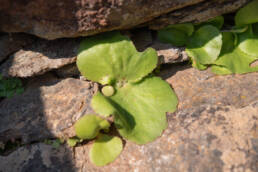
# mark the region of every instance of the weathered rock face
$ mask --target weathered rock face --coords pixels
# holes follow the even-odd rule
[[[216,76],[208,71],[199,71],[188,66],[175,65],[161,72],[161,76],[169,82],[173,87],[179,99],[179,104],[177,112],[168,115],[168,127],[160,138],[151,143],[140,146],[130,142],[126,142],[124,149],[122,153],[117,160],[109,165],[100,168],[93,165],[89,162],[88,154],[92,141],[82,146],[73,149],[62,146],[56,150],[49,145],[45,145],[41,143],[36,143],[32,145],[22,147],[5,157],[0,157],[0,171],[26,171],[27,169],[39,171],[46,169],[61,169],[85,171],[131,171],[132,169],[136,171],[158,171],[162,172],[171,171],[192,171],[196,172],[223,171],[258,171],[258,133],[257,123],[258,121],[258,73],[253,73],[241,75]],[[46,139],[51,137],[51,135],[46,135],[40,123],[45,124],[45,131],[62,134],[71,127],[67,123],[72,122],[74,117],[71,112],[74,110],[78,111],[78,103],[84,100],[83,108],[89,108],[87,90],[81,91],[82,87],[86,87],[84,82],[74,79],[66,79],[47,86],[40,87],[41,94],[38,93],[39,98],[46,109],[41,116],[45,118],[44,122],[35,118],[31,118],[31,113],[34,108],[32,105],[35,98],[27,100],[25,104],[19,106],[20,110],[3,110],[7,107],[14,107],[21,102],[26,100],[26,96],[28,93],[10,100],[5,100],[0,104],[1,108],[1,119],[0,124],[2,138],[10,139],[9,135],[3,134],[4,128],[11,130],[23,124],[28,125],[39,124],[41,131],[34,127],[30,128],[32,130],[22,134],[24,138],[29,137],[33,130],[42,135],[41,139]],[[55,123],[56,116],[61,122]],[[27,116],[28,120],[24,120],[23,117]]]
[[[200,3],[180,9],[171,12],[167,14],[161,16],[157,18],[150,22],[149,23],[149,28],[156,30],[164,27],[170,24],[181,23],[192,22],[197,23],[202,22],[219,15],[231,12],[239,8],[245,3],[246,3],[251,0],[239,0],[241,1],[233,0],[218,1],[214,0],[205,0]]]
[[[157,22],[161,21],[167,24],[172,24],[177,22],[192,21],[203,21],[221,14],[234,11],[246,3],[249,0],[222,0],[218,1],[192,0],[175,0],[171,1],[165,0],[86,0],[76,0],[72,1],[66,0],[59,0],[43,1],[39,0],[29,1],[12,0],[14,1],[4,0],[0,0],[0,30],[7,32],[24,32],[36,35],[43,38],[50,39],[90,35],[106,31],[131,28],[144,23],[149,22],[157,17],[172,12],[168,15],[173,17],[162,16]],[[182,9],[180,13],[177,11],[173,12],[173,10]],[[199,10],[199,7],[203,5],[203,9]],[[206,8],[211,5],[210,9]],[[190,7],[195,4],[197,6]],[[183,7],[187,7],[186,11]],[[224,4],[226,4],[224,9]]]
[[[29,83],[29,87],[22,95],[18,95],[10,99],[6,99],[0,102],[0,141],[5,142],[9,140],[21,139],[21,143],[27,143],[53,137],[66,137],[74,136],[73,129],[69,130],[77,119],[86,113],[92,112],[89,104],[93,93],[92,83],[70,78],[62,80],[56,78],[51,75],[47,75],[33,80]]]
[[[25,47],[14,53],[10,57],[5,63],[0,66],[0,72],[3,76],[10,77],[8,76],[15,77],[29,77],[42,74],[46,72],[51,70],[60,68],[64,66],[75,62],[76,60],[77,53],[79,47],[80,39],[60,39],[52,41],[43,40],[38,38],[35,43],[31,45]]]
[[[9,35],[5,34],[0,36],[0,62],[7,58],[8,56],[9,55],[17,51],[27,45],[32,43],[34,39],[33,38],[33,37],[27,34],[13,34]]]

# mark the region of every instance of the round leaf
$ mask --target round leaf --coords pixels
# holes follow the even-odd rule
[[[258,57],[256,56],[247,55],[246,53],[242,52],[242,51],[239,47],[235,47],[234,44],[234,37],[232,33],[227,32],[228,33],[224,32],[226,33],[223,33],[223,46],[221,54],[214,64],[219,65],[214,67],[213,67],[212,71],[215,73],[222,73],[226,74],[230,73],[243,74],[245,73],[258,71],[258,67],[250,67],[250,64],[254,61],[258,59]],[[222,69],[218,66],[220,66],[225,68],[227,69]]]
[[[181,31],[176,29],[170,28],[171,29],[167,29],[159,30],[158,33],[158,37],[161,42],[166,43],[173,44],[171,45],[178,46],[183,46],[185,45],[188,38],[188,37],[185,33]]]
[[[176,46],[183,46],[185,45],[187,41],[189,36],[193,34],[194,29],[193,25],[189,23],[185,23],[183,24],[179,24],[171,25],[164,29],[158,31],[158,37],[160,41],[165,43],[169,43]]]
[[[211,19],[205,22],[197,24],[196,27],[199,28],[202,26],[207,25],[211,25],[219,29],[221,29],[224,23],[224,17],[222,16],[218,16],[216,17]]]
[[[89,115],[85,115],[76,122],[75,127],[76,134],[79,138],[84,139],[91,139],[95,138],[99,133],[99,130],[104,129],[108,129],[110,126],[110,124],[105,120],[93,114],[87,114]]]
[[[80,52],[77,58],[77,65],[80,71],[87,79],[98,82],[104,85],[119,82],[134,82],[138,81],[151,72],[156,67],[158,60],[156,50],[149,48],[143,52],[138,52],[131,41],[127,37],[123,36],[117,32],[112,32],[110,33],[106,33],[99,35],[86,38],[82,42],[80,48]]]
[[[102,93],[98,92],[93,96],[91,103],[91,105],[95,112],[105,117],[109,117],[108,116],[113,114],[117,111],[116,110],[112,105],[109,99],[101,94]]]
[[[239,39],[238,37],[239,42],[239,46],[238,44],[239,49],[243,51],[245,53],[249,55],[256,56],[258,56],[258,35],[255,35],[253,32],[252,26],[250,25],[247,31],[243,33],[239,34]]]
[[[254,0],[248,4],[244,7],[240,9],[237,13],[235,17],[235,22],[237,26],[241,25],[245,25],[254,23],[258,22],[258,9],[257,11],[258,5],[258,0]]]
[[[118,137],[114,137],[103,134],[100,134],[98,138],[93,144],[89,154],[91,162],[95,164],[97,166],[103,166],[111,162],[112,162],[118,157],[122,150],[123,146],[121,139]]]
[[[110,97],[105,97],[113,108],[115,117],[115,124],[117,128],[121,135],[127,139],[139,144],[144,144],[154,140],[159,136],[160,136],[164,129],[167,127],[166,112],[175,112],[178,102],[175,94],[172,90],[169,84],[164,81],[158,77],[148,77],[139,83],[133,84],[128,84],[123,87],[117,89],[116,93]],[[108,108],[107,113],[110,112]]]
[[[193,58],[196,62],[204,65],[205,64],[210,64],[214,62],[217,58],[219,56],[222,45],[222,36],[218,29],[215,27],[210,25],[206,25],[197,30],[192,36],[188,42],[186,51],[189,56]]]

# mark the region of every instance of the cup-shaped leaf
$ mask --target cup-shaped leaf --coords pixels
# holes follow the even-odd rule
[[[76,134],[79,138],[84,139],[92,139],[96,137],[101,129],[108,129],[110,126],[109,122],[104,119],[101,118],[93,114],[87,114],[80,118],[75,124],[75,128]]]
[[[239,34],[238,38],[239,44],[238,46],[240,50],[241,50],[245,53],[252,56],[258,56],[258,35],[256,35],[253,31],[253,27],[250,25],[247,31],[240,34]]]
[[[82,41],[80,48],[80,52],[77,58],[77,65],[81,73],[88,79],[103,84],[111,84],[119,82],[123,83],[126,82],[136,82],[140,80],[145,76],[151,72],[156,66],[158,61],[157,54],[155,50],[151,48],[146,49],[144,52],[138,52],[131,41],[126,37],[117,32],[110,32],[86,38]]]
[[[116,110],[112,105],[107,97],[103,96],[100,92],[97,92],[93,97],[91,103],[92,109],[93,107],[94,111],[102,116],[106,117],[110,115],[114,115],[116,111]]]
[[[168,27],[164,29],[158,31],[158,37],[160,41],[165,43],[169,43],[176,46],[184,46],[186,43],[189,37],[193,33],[194,29],[193,25],[189,23],[184,23],[186,24],[179,24],[171,25]]]
[[[93,144],[89,154],[91,162],[95,164],[97,166],[103,166],[109,163],[114,161],[119,155],[121,152],[123,147],[122,140],[118,137],[109,136],[104,134],[100,134],[97,139]]]
[[[208,20],[208,21],[201,23],[195,25],[196,28],[200,28],[202,26],[207,25],[211,25],[219,29],[221,29],[224,23],[224,17],[222,16],[218,16],[216,17]]]
[[[237,26],[241,25],[245,25],[254,23],[258,22],[258,0],[253,0],[253,1],[249,3],[244,7],[239,10],[236,14],[235,19],[235,23]]]
[[[152,141],[162,134],[163,130],[167,127],[166,112],[174,112],[176,109],[178,101],[176,96],[169,85],[159,77],[147,77],[138,83],[132,84],[126,84],[125,86],[116,89],[116,93],[110,97],[106,97],[99,93],[94,96],[93,101],[95,105],[93,107],[96,112],[105,113],[105,111],[95,104],[106,104],[105,106],[106,114],[112,113],[115,117],[115,125],[121,135],[127,139],[132,141],[138,144],[144,144]],[[108,107],[107,104],[111,104]]]
[[[258,59],[258,57],[256,56],[249,55],[243,52],[239,47],[234,45],[234,38],[233,34],[229,32],[225,32],[224,34],[223,32],[223,46],[220,57],[219,57],[214,64],[216,65],[212,67],[212,71],[217,74],[227,74],[232,73],[243,74],[245,73],[258,71],[258,67],[250,67],[250,64],[254,61]]]
[[[219,56],[222,45],[222,36],[218,29],[215,27],[210,25],[207,25],[203,26],[194,33],[187,43],[186,53],[196,62],[204,65],[205,64],[212,64],[218,57]]]

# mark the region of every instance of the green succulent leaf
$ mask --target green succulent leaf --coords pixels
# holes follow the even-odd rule
[[[180,31],[183,32],[189,36],[191,36],[194,31],[194,27],[192,23],[182,23],[180,24],[176,24],[168,26],[167,29],[173,29],[171,28],[176,29]]]
[[[94,111],[102,116],[107,117],[113,114],[115,114],[116,110],[112,105],[107,97],[103,96],[100,92],[97,92],[93,97],[91,103],[92,109],[93,107]]]
[[[184,23],[186,24],[179,24],[171,25],[168,27],[164,29],[158,31],[158,37],[160,41],[165,43],[169,43],[176,46],[184,46],[186,43],[189,37],[193,33],[194,29],[193,25],[189,23]]]
[[[255,35],[254,31],[253,33],[253,29],[251,25],[250,25],[247,31],[243,33],[239,34],[238,40],[239,42],[239,46],[238,44],[239,49],[243,51],[245,53],[252,56],[258,56],[258,35]]]
[[[237,13],[235,17],[235,23],[237,26],[250,24],[255,23],[257,23],[258,21],[258,9],[257,11],[258,5],[258,0],[253,0],[253,1],[249,3],[244,7],[240,9]]]
[[[82,139],[92,139],[96,137],[99,133],[100,130],[103,129],[105,130],[109,128],[110,126],[109,122],[104,119],[101,118],[93,114],[88,114],[86,115],[85,115],[78,120],[75,125],[75,131],[77,136]]]
[[[239,47],[234,45],[234,37],[232,33],[227,32],[228,33],[224,32],[226,33],[223,33],[223,45],[220,57],[216,61],[214,64],[218,66],[212,66],[212,70],[214,73],[221,74],[227,74],[232,73],[241,74],[245,73],[258,71],[258,67],[250,67],[251,63],[258,59],[258,57],[256,56],[249,55],[243,52]]]
[[[81,142],[81,139],[80,139],[76,137],[71,137],[73,138],[70,138],[67,140],[67,144],[71,147],[77,146],[76,145],[76,144]]]
[[[193,67],[199,70],[205,70],[209,67],[206,65],[204,65],[199,63],[195,61],[192,61],[192,67]]]
[[[10,98],[16,94],[22,94],[24,92],[24,88],[22,87],[22,83],[20,79],[16,78],[10,78],[4,79],[1,75],[0,73],[0,97],[5,97]]]
[[[237,33],[242,33],[246,31],[247,31],[248,27],[248,25],[244,25],[246,26],[235,26],[228,32]]]
[[[115,124],[120,134],[127,139],[132,141],[138,144],[144,144],[152,141],[162,134],[163,130],[167,127],[166,112],[174,112],[176,109],[178,101],[176,96],[169,85],[159,77],[148,77],[138,83],[132,84],[127,84],[122,87],[117,89],[116,93],[110,97],[104,97],[103,95],[101,99],[101,93],[94,95],[94,104],[101,104],[104,102],[99,102],[104,100],[106,104],[110,103],[111,106],[109,106],[106,108],[106,114],[114,113],[115,119]],[[97,106],[93,106],[95,111],[100,112],[100,107],[94,108]],[[103,114],[104,112],[102,109],[101,111]]]
[[[114,161],[119,155],[121,152],[123,147],[122,140],[118,137],[114,137],[103,134],[100,134],[97,139],[93,144],[89,154],[91,162],[95,164],[97,166],[103,166],[109,163]]]
[[[111,84],[121,82],[136,82],[140,80],[145,76],[151,72],[156,66],[158,61],[157,54],[155,50],[151,48],[146,49],[144,52],[138,52],[131,41],[126,37],[117,32],[111,32],[99,35],[86,38],[82,42],[80,46],[80,52],[77,58],[77,65],[81,73],[88,79],[103,84]]]
[[[258,35],[258,23],[254,23],[256,24],[252,24],[252,27],[254,35]]]
[[[195,62],[203,65],[208,64],[212,64],[218,57],[219,56],[222,45],[222,36],[218,29],[215,27],[210,25],[207,25],[203,26],[195,32],[189,40],[187,44],[186,53],[187,51],[188,56],[192,58],[192,61],[196,61]]]
[[[224,23],[224,17],[222,16],[218,16],[216,17],[211,19],[207,21],[196,25],[197,28],[201,28],[199,27],[206,25],[211,25],[219,29],[221,29]]]
[[[216,65],[212,65],[211,70],[212,72],[218,75],[225,75],[232,74],[232,72],[230,70],[225,67]]]

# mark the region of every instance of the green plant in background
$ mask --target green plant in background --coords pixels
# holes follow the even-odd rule
[[[175,112],[178,102],[176,96],[169,84],[162,80],[162,79],[151,74],[157,65],[158,59],[156,51],[150,47],[143,52],[138,52],[132,42],[126,37],[117,32],[111,32],[87,38],[81,43],[80,52],[77,58],[77,65],[81,73],[88,79],[103,85],[102,92],[97,92],[93,97],[91,104],[95,112],[102,116],[103,118],[90,114],[85,115],[75,124],[75,128],[77,136],[82,139],[90,139],[97,138],[90,151],[90,159],[96,166],[102,166],[114,160],[119,155],[122,150],[122,141],[119,137],[103,134],[103,132],[108,132],[109,124],[104,118],[109,116],[113,116],[115,126],[122,137],[138,144],[144,144],[152,141],[162,134],[163,130],[167,127],[166,112]],[[72,146],[77,140],[69,140]]]
[[[22,86],[22,84],[21,80],[20,80],[16,78],[10,78],[4,79],[0,73],[0,99],[1,97],[5,97],[9,98],[16,94],[20,94],[23,93],[24,89]]]
[[[209,66],[211,66],[213,72],[221,75],[234,73],[241,74],[258,71],[258,66],[254,67],[249,66],[258,59],[258,0],[254,0],[238,11],[235,17],[235,25],[231,30],[223,31],[218,30],[222,28],[224,21],[224,17],[220,16],[203,23],[190,27],[190,23],[169,26],[168,28],[158,31],[158,36],[161,41],[167,43],[171,43],[172,45],[181,46],[186,45],[186,51],[192,62],[192,66],[200,70],[205,70]],[[175,34],[175,30],[177,30],[181,34]],[[189,29],[194,27],[196,31]],[[188,27],[188,31],[184,30]]]

